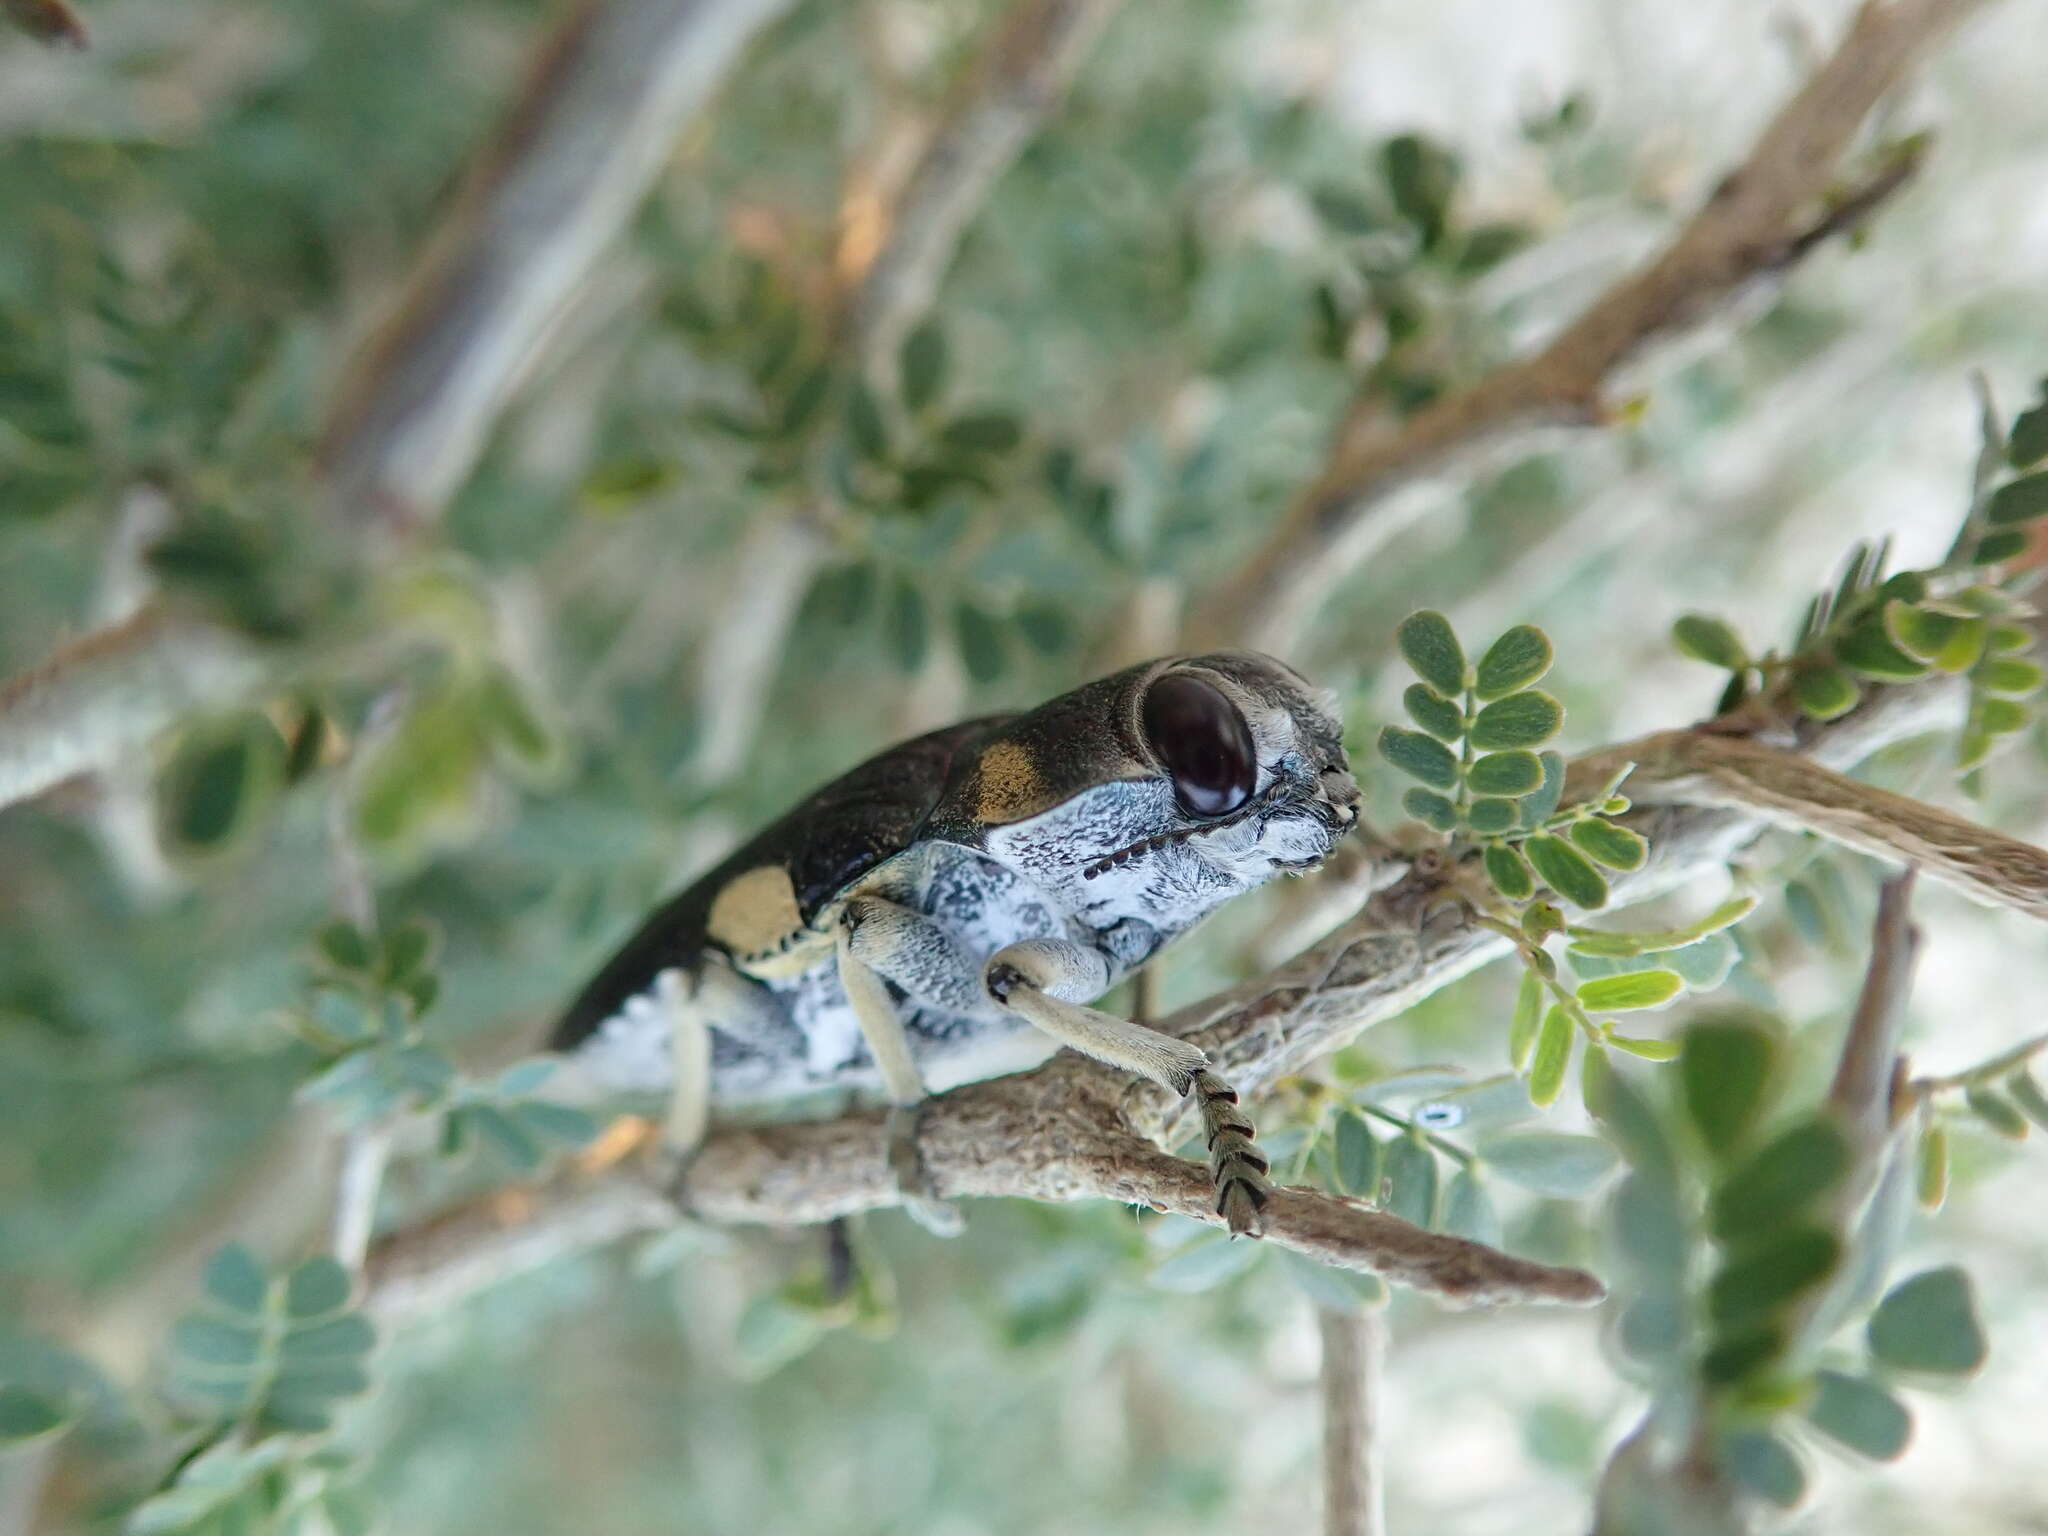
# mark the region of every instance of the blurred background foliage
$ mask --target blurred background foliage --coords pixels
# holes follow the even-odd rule
[[[84,1529],[106,1529],[162,1476],[160,1428],[107,1384],[166,1386],[166,1328],[199,1294],[195,1268],[165,1265],[317,1118],[296,1091],[380,1030],[491,1079],[647,905],[817,781],[911,729],[1052,694],[1154,635],[1251,546],[1320,463],[1329,421],[1361,385],[1399,416],[1545,335],[1696,203],[1845,11],[1816,2],[1769,26],[1746,5],[1576,3],[1508,17],[1484,3],[1129,6],[969,229],[934,311],[871,388],[848,381],[827,327],[849,183],[890,111],[935,104],[998,8],[907,0],[799,5],[767,34],[684,145],[447,513],[444,547],[378,592],[333,588],[306,532],[310,454],[339,362],[393,287],[558,8],[531,1],[107,0],[78,57],[0,37],[0,674],[160,583],[217,604],[256,634],[346,636],[265,710],[201,722],[92,796],[57,793],[0,821],[0,1374],[71,1401],[103,1476],[57,1489]],[[408,1530],[1190,1531],[1310,1518],[1316,1448],[1312,1295],[1333,1301],[1323,1272],[1114,1209],[975,1208],[966,1241],[938,1246],[890,1213],[862,1224],[865,1286],[850,1305],[816,1306],[817,1234],[683,1234],[640,1251],[570,1259],[384,1341],[379,1394],[339,1416],[353,1497]],[[1824,249],[1743,328],[1714,327],[1605,434],[1533,448],[1458,487],[1412,494],[1405,532],[1330,604],[1297,662],[1346,701],[1356,755],[1400,708],[1394,622],[1426,605],[1487,636],[1528,619],[1556,641],[1566,751],[1706,713],[1717,684],[1665,638],[1680,610],[1706,607],[1781,645],[1855,539],[1891,533],[1907,566],[1938,560],[1964,503],[1976,444],[1970,368],[2016,409],[2048,363],[2040,13],[1998,7],[1933,62],[1892,126],[1940,130],[1930,167],[1854,246]],[[1396,1297],[1388,1448],[1396,1529],[1578,1530],[1586,1487],[1635,1408],[1596,1315],[1456,1315]],[[1967,1397],[1926,1404],[1906,1458],[1875,1477],[1814,1461],[1829,1517],[1874,1530],[2006,1531],[2048,1518],[2037,1454],[2048,1244],[2025,1218],[2041,1186],[1991,1114],[1957,1114],[1948,1209],[1905,1239],[1915,1269],[1960,1255],[1978,1276],[1992,1363]],[[1820,1076],[1861,971],[1875,877],[1867,864],[1785,836],[1761,844],[1722,997],[1782,1018],[1787,1059]],[[2021,919],[1932,895],[1914,1042],[1933,1070],[1968,1067],[2037,1029],[2048,953]],[[1366,1037],[1331,1069],[1343,1089],[1441,1062],[1397,1107],[1506,1071],[1515,979],[1496,966]],[[354,850],[370,859],[379,910],[433,925],[433,997],[387,966],[362,1036],[308,1033],[309,965]],[[1480,1204],[1447,1161],[1431,1215],[1556,1260],[1595,1261],[1608,1165],[1515,1178],[1507,1154]],[[1165,966],[1169,1004],[1250,973],[1293,891],[1225,914],[1217,939]],[[1978,815],[2036,839],[2048,815],[2039,726],[1984,773]],[[525,1163],[517,1138],[486,1129],[483,1172],[398,1164],[386,1216]],[[1359,1182],[1311,1084],[1275,1109],[1275,1146]],[[716,640],[778,583],[794,608],[741,688]],[[1945,748],[1889,753],[1882,782],[1939,793]],[[528,1086],[499,1080],[472,1112],[516,1111]],[[1383,825],[1399,820],[1396,774],[1367,786]],[[1586,1129],[1572,1092],[1551,1129]],[[271,1203],[321,1202],[316,1178]]]

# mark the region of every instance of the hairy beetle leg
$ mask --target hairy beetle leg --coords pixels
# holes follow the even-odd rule
[[[1261,1209],[1270,1195],[1266,1161],[1253,1144],[1254,1127],[1239,1107],[1236,1091],[1211,1069],[1206,1053],[1190,1043],[1058,995],[1062,991],[1091,998],[1102,991],[1101,958],[1092,951],[1066,940],[1041,939],[1010,946],[993,957],[984,973],[990,997],[1074,1049],[1158,1083],[1179,1095],[1193,1095],[1203,1122],[1217,1198],[1216,1208],[1233,1235],[1258,1235]]]
[[[958,1235],[965,1226],[957,1208],[940,1199],[916,1149],[918,1122],[927,1096],[896,1007],[879,975],[854,952],[853,931],[862,924],[858,920],[841,923],[837,935],[839,977],[892,1103],[886,1129],[888,1161],[908,1212],[925,1229],[942,1238]]]
[[[1196,1074],[1191,1088],[1201,1116],[1216,1195],[1216,1209],[1233,1236],[1260,1236],[1262,1222],[1261,1213],[1272,1191],[1266,1176],[1270,1165],[1254,1144],[1254,1126],[1241,1110],[1236,1090],[1206,1067]]]

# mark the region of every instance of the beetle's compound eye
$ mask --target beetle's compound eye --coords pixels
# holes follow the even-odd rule
[[[1249,799],[1255,783],[1256,759],[1252,734],[1241,712],[1215,687],[1189,675],[1169,673],[1156,680],[1146,692],[1141,719],[1149,746],[1171,775],[1182,808],[1195,817],[1216,817],[1235,811]]]

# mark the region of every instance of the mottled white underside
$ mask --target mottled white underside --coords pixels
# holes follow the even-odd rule
[[[1289,800],[1088,877],[1083,872],[1114,852],[1184,824],[1165,782],[1141,781],[1101,785],[1041,815],[993,832],[985,853],[937,843],[922,844],[880,865],[851,894],[881,896],[927,916],[965,957],[974,972],[1001,948],[1029,938],[1062,937],[1089,944],[1108,956],[1110,986],[1226,901],[1288,869],[1326,857],[1335,835],[1318,816]],[[698,994],[713,1028],[713,1101],[726,1108],[789,1099],[828,1089],[877,1090],[879,1081],[829,950],[817,965],[793,978],[762,983],[722,974]],[[1053,1051],[1052,1042],[989,1000],[977,985],[958,987],[948,1008],[904,998],[905,1031],[921,1074],[931,1091],[1034,1066]],[[578,1052],[579,1064],[613,1092],[665,1094],[672,1078],[668,1018],[651,992],[629,1000]],[[1273,771],[1262,769],[1257,792],[1267,789]],[[837,903],[818,920],[836,921]]]

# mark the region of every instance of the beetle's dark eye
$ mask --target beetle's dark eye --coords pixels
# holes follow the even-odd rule
[[[1180,804],[1192,815],[1211,817],[1227,814],[1245,804],[1254,787],[1256,763],[1253,739],[1242,713],[1217,688],[1185,674],[1166,674],[1150,685],[1143,704],[1142,724],[1151,749],[1170,772]]]

